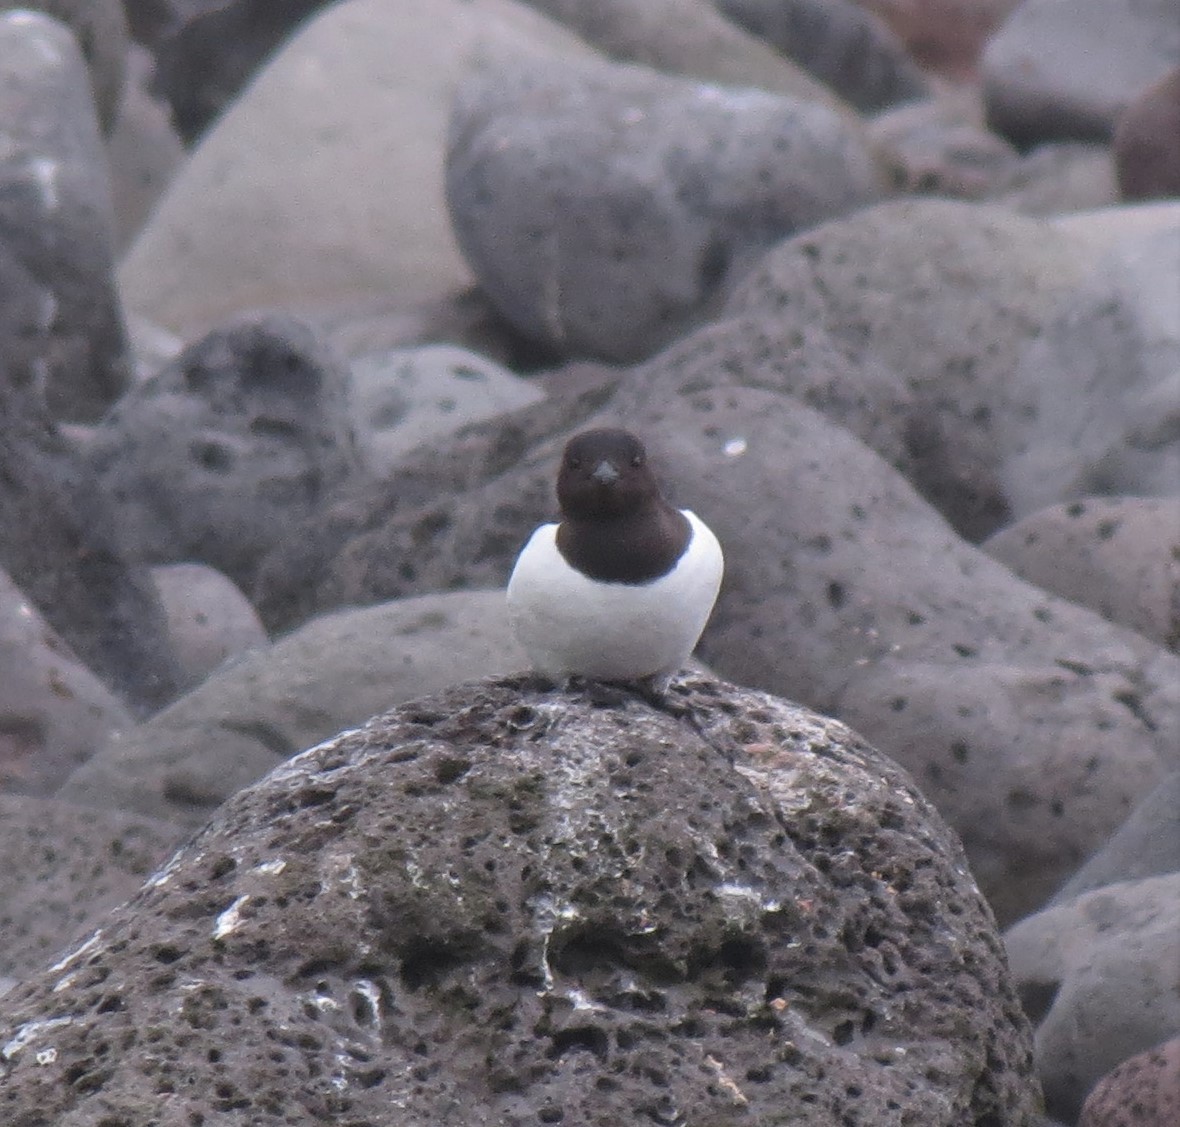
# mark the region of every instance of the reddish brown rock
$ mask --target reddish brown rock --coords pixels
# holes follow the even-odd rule
[[[1083,1108],[1078,1127],[1170,1127],[1180,1122],[1180,1037],[1176,1037],[1157,1047],[1130,1058],[1104,1077],[1089,1095]]]
[[[862,6],[880,15],[902,39],[914,59],[927,69],[955,78],[967,77],[974,72],[980,52],[990,36],[1016,4],[1018,0],[857,0]]]
[[[1114,153],[1119,189],[1125,200],[1143,200],[1180,196],[1180,67],[1150,86],[1129,105],[1119,119],[1114,138]]]

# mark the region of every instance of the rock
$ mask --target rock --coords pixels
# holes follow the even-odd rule
[[[1176,958],[1180,921],[1180,872],[1105,886],[1039,913],[1010,928],[1005,938],[1011,968],[1029,1015],[1036,1026],[1036,1060],[1045,1093],[1046,1110],[1069,1123],[1075,1122],[1087,1093],[1100,1078],[1131,1055],[1155,1045],[1180,1028],[1180,961]]]
[[[697,1122],[888,1123],[907,1119],[933,1127],[989,1122],[1032,1127],[1037,1099],[1025,1021],[1008,980],[990,913],[970,878],[958,842],[902,772],[840,725],[765,695],[702,679],[681,680],[666,711],[626,693],[564,693],[518,678],[470,685],[420,700],[302,755],[237,797],[129,903],[115,911],[92,942],[21,985],[5,1001],[0,1040],[7,1048],[0,1100],[10,1119],[132,1117],[164,1092],[177,1119],[243,1117],[262,1127],[290,1120],[386,1123],[438,1127],[491,1123],[617,1124],[680,1119],[689,1107]],[[99,1045],[127,1045],[101,1061]]]
[[[10,861],[0,872],[0,974],[19,978],[45,965],[56,953],[79,940],[112,908],[132,895],[165,858],[187,831],[169,823],[108,810],[89,809],[54,798],[0,795],[0,850]]]
[[[127,307],[189,338],[224,318],[252,308],[284,308],[310,304],[346,306],[378,294],[409,308],[462,291],[473,281],[447,225],[443,196],[443,155],[452,94],[475,52],[555,52],[561,57],[591,54],[574,36],[510,0],[346,0],[319,14],[279,51],[203,139],[121,264],[120,281]]]
[[[108,131],[112,128],[122,97],[129,39],[128,28],[121,0],[0,0],[0,22],[6,18],[2,14],[9,9],[39,10],[66,24],[71,30],[87,64],[94,101],[103,128]],[[6,44],[0,50],[5,57],[12,48]],[[12,118],[5,114],[7,124],[11,124]]]
[[[511,634],[502,590],[437,594],[321,616],[266,649],[253,649],[137,729],[122,732],[61,787],[59,796],[85,804],[128,810],[198,826],[231,794],[261,777],[289,755],[346,727],[358,726],[386,706],[442,689],[456,681],[517,671],[528,665]]]
[[[896,103],[918,99],[929,92],[925,78],[908,56],[902,42],[882,20],[850,0],[717,0],[719,9],[741,27],[767,41],[862,112],[871,112]]]
[[[290,0],[278,5],[262,0],[233,0],[229,2],[207,3],[184,19],[175,21],[156,41],[154,53],[157,61],[154,89],[170,104],[175,125],[187,144],[193,144],[246,84],[258,66],[290,36],[302,21],[324,5],[327,0]]]
[[[1008,207],[1027,215],[1052,217],[1071,211],[1086,211],[1119,203],[1113,158],[1107,145],[1081,142],[1058,142],[1039,145],[1020,159],[1011,170],[1006,182],[999,185],[989,198],[997,205]]]
[[[266,645],[268,638],[255,610],[242,592],[224,574],[200,564],[180,563],[152,568],[151,575],[167,617],[171,645],[179,663],[182,689],[192,688],[229,659],[251,649]]]
[[[121,251],[129,245],[150,215],[156,202],[180,167],[184,156],[183,146],[169,119],[167,107],[151,95],[147,88],[152,66],[151,58],[143,48],[134,45],[128,56],[129,76],[123,100],[107,141],[107,152],[112,184],[116,246]]]
[[[42,795],[53,790],[92,753],[113,727],[129,727],[134,722],[121,703],[76,657],[2,570],[0,570],[0,790]]]
[[[897,473],[850,434],[784,391],[724,383],[730,360],[723,349],[686,358],[679,346],[621,383],[597,414],[569,421],[475,478],[397,507],[398,478],[384,487],[392,500],[373,504],[375,525],[340,548],[319,586],[340,604],[505,581],[519,547],[535,525],[552,514],[554,467],[564,441],[574,428],[623,422],[643,436],[656,466],[666,468],[671,501],[694,509],[718,534],[727,555],[727,578],[699,655],[726,677],[792,697],[853,724],[905,763],[964,839],[977,876],[1000,919],[1011,920],[1041,904],[1124,820],[1134,803],[1180,762],[1180,660],[1140,636],[1029,585],[958,537]],[[769,384],[772,364],[754,374]]]
[[[994,429],[1008,409],[1006,387],[1012,367],[1045,327],[1060,300],[1083,274],[1086,257],[1050,227],[998,209],[940,199],[890,202],[797,236],[768,253],[731,296],[725,310],[734,315],[771,315],[824,328],[855,356],[869,355],[903,375],[916,407],[906,437],[913,460],[909,476],[915,485],[965,537],[978,540],[1007,521],[1007,501],[1000,478]]]
[[[19,317],[22,333],[11,352],[8,340],[0,339],[0,351],[19,382],[35,386],[57,416],[73,420],[94,419],[116,396],[127,380],[122,322],[113,282],[112,236],[113,222],[106,162],[85,63],[68,28],[42,13],[22,10],[0,12],[0,120],[4,121],[6,142],[0,150],[0,256],[6,276],[15,258],[19,277],[0,283],[5,292],[13,287],[24,311]]]
[[[1019,0],[858,0],[865,8],[878,14],[902,39],[911,57],[926,70],[960,81],[974,79],[980,53],[989,38]]]
[[[117,534],[112,502],[100,490],[81,459],[53,427],[29,395],[20,393],[5,376],[0,356],[0,566],[90,671],[140,713],[160,706],[173,696],[177,682],[176,660],[169,648],[164,615],[149,577],[130,562]]]
[[[996,534],[982,545],[984,550],[1026,580],[1067,599],[1087,607],[1180,653],[1180,496],[1173,498],[1094,498],[1041,509]]]
[[[1180,808],[1180,771],[1168,776],[1143,799],[1110,839],[1055,895],[1048,906],[1054,906],[1071,901],[1083,893],[1118,882],[1180,872],[1180,825],[1177,821],[1177,812]]]
[[[484,68],[465,82],[456,96],[446,170],[448,206],[460,247],[488,295],[519,332],[568,356],[588,356],[617,361],[641,359],[679,333],[755,256],[781,237],[880,198],[883,181],[860,127],[824,106],[748,89],[718,87],[609,64],[582,67],[533,61]]]
[[[1180,260],[1180,226],[1121,242],[1061,304],[1014,365],[1008,388],[1010,409],[996,420],[995,437],[1006,495],[1016,518],[1052,505],[1096,495],[1174,497],[1180,495],[1180,278],[1173,264]]]
[[[1180,196],[1180,68],[1177,68],[1142,92],[1121,114],[1114,135],[1114,156],[1121,195],[1125,200],[1143,200]]]
[[[844,106],[830,89],[755,36],[729,22],[709,0],[598,0],[591,6],[580,0],[525,0],[528,4],[564,25],[615,61],[638,63],[654,69],[722,85],[749,86],[805,100],[823,103],[836,110]]]
[[[977,98],[946,95],[906,104],[879,114],[869,122],[869,137],[885,156],[893,185],[905,194],[937,195],[963,199],[980,199],[992,193],[1009,181],[1021,161],[1015,147],[985,128]]]
[[[535,402],[544,397],[541,389],[488,359],[452,346],[436,345],[359,356],[351,363],[355,427],[364,464],[376,476],[384,476],[403,454],[423,443],[441,444],[459,428]]]
[[[347,373],[341,361],[320,343],[308,327],[293,318],[277,315],[241,320],[214,331],[192,345],[158,375],[131,389],[103,419],[86,452],[87,461],[100,487],[114,500],[117,531],[132,557],[141,563],[202,562],[219,569],[248,591],[258,560],[290,524],[319,509],[333,490],[360,468],[351,422]]]
[[[1173,0],[1023,0],[989,42],[981,60],[990,122],[999,132],[1021,145],[1060,139],[1109,141],[1118,116],[1145,84],[1154,81],[1180,62],[1180,27]]]
[[[1180,200],[1112,206],[1055,217],[1051,224],[1077,245],[1084,247],[1094,260],[1127,244],[1132,244],[1137,237],[1152,234],[1169,232],[1180,227]]]
[[[1180,1121],[1180,1037],[1174,1037],[1157,1047],[1134,1056],[1106,1075],[1089,1095],[1083,1107],[1078,1127],[1168,1127]]]

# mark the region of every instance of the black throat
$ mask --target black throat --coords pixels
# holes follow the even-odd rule
[[[692,535],[692,526],[683,514],[658,497],[627,514],[598,517],[563,518],[558,528],[556,539],[558,549],[567,563],[589,578],[597,581],[639,585],[654,581],[669,573],[686,551]]]

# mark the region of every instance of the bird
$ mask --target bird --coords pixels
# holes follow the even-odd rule
[[[519,554],[507,587],[508,614],[516,636],[537,673],[563,684],[577,678],[610,682],[640,682],[661,695],[691,654],[711,614],[723,578],[724,560],[721,545],[709,527],[692,511],[674,508],[663,496],[640,439],[627,430],[607,426],[575,434],[564,447],[556,484],[561,522],[543,524],[534,531]]]

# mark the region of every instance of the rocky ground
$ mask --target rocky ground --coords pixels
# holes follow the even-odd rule
[[[741,1124],[1172,1127],[1180,1099],[1180,34],[1173,0],[304,0],[47,0],[0,7],[0,807],[0,1120],[15,1127],[237,1124]],[[530,528],[552,514],[555,457],[571,432],[606,421],[641,432],[674,500],[704,516],[726,547],[727,581],[698,655],[714,675],[685,676],[662,707],[614,688],[561,692],[524,677],[499,590]]]

